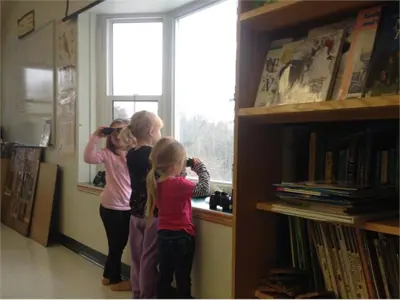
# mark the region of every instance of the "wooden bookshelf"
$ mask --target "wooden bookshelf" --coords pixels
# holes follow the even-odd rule
[[[388,234],[396,235],[400,236],[400,230],[399,219],[397,218],[393,218],[393,219],[377,221],[372,221],[361,224],[354,225],[358,228]],[[256,206],[258,210],[270,212],[275,212],[272,206],[273,202],[259,202]]]
[[[271,268],[275,268],[282,254],[277,241],[282,238],[279,228],[282,219],[281,215],[272,211],[271,203],[259,201],[276,199],[273,184],[281,182],[285,171],[282,164],[284,138],[281,130],[288,124],[319,122],[336,122],[370,120],[399,119],[400,100],[398,96],[386,96],[366,98],[284,105],[269,107],[253,108],[265,58],[270,42],[277,39],[291,37],[298,38],[305,35],[311,28],[342,20],[362,9],[373,6],[382,1],[308,1],[298,0],[288,1],[284,0],[248,11],[250,4],[245,0],[239,0],[239,6],[235,103],[235,133],[233,186],[234,190],[233,217],[233,269],[232,298],[254,298],[271,299],[276,296],[258,289],[260,281]],[[393,219],[365,223],[357,227],[367,230],[399,236],[399,219]]]
[[[381,3],[383,1],[318,1],[296,0],[294,1],[281,1],[263,6],[240,14],[239,19],[241,23],[253,29],[258,30],[270,31],[296,25],[304,22],[317,20],[325,17],[344,12],[348,12],[355,11]]]

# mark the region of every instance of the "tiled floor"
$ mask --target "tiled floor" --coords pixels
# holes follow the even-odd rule
[[[61,246],[55,246],[48,248],[44,247],[30,239],[26,238],[2,224],[0,225],[1,247],[0,276],[0,298],[131,298],[131,293],[127,292],[113,292],[108,288],[101,285],[102,269],[69,250]]]

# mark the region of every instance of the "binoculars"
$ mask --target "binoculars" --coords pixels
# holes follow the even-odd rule
[[[94,185],[98,187],[104,187],[106,185],[105,172],[106,171],[99,171],[95,177],[93,181],[93,185]]]
[[[209,208],[212,210],[216,210],[217,208],[217,206],[221,206],[223,212],[230,212],[232,209],[232,203],[231,199],[227,193],[223,192],[216,191],[213,195],[210,196]]]

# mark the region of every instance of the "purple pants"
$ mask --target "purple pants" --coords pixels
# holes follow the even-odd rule
[[[156,297],[157,267],[157,249],[156,245],[157,237],[157,225],[158,221],[153,217],[150,224],[148,219],[131,216],[130,221],[130,229],[129,236],[131,252],[131,258],[132,262],[131,269],[131,274],[130,278],[133,295],[134,298],[147,299],[154,298]]]

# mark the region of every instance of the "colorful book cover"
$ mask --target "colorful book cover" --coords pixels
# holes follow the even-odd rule
[[[339,90],[339,99],[354,98],[358,98],[362,96],[366,81],[368,66],[370,61],[375,39],[377,29],[381,13],[381,6],[380,6],[369,9],[362,10],[358,15],[354,29],[353,36],[349,52],[346,59],[346,66],[343,75],[341,86]]]
[[[281,67],[280,63],[280,59],[282,48],[273,49],[268,52],[265,60],[264,67],[262,73],[255,104],[254,106],[257,107],[269,106],[277,103],[277,93],[279,73]]]
[[[338,58],[340,56],[343,37],[343,30],[339,30],[334,32],[316,37],[287,44],[282,49],[282,55],[280,61],[283,66],[279,75],[279,104],[292,104],[325,101],[329,93],[336,69]]]
[[[399,41],[400,30],[399,27],[399,2],[395,2],[382,8],[382,16],[376,36],[375,44],[370,64],[368,80],[366,86],[366,96],[370,97],[374,96],[398,94],[399,92]]]
[[[339,91],[341,84],[346,64],[346,60],[348,52],[349,52],[352,39],[355,22],[355,18],[351,18],[341,22],[335,23],[320,27],[315,28],[309,31],[308,38],[316,37],[323,34],[327,34],[339,30],[344,30],[344,39],[340,58],[338,58],[340,62],[337,64],[339,65],[337,70],[336,77],[333,84],[332,93],[329,97],[330,100],[338,100],[339,95]]]

